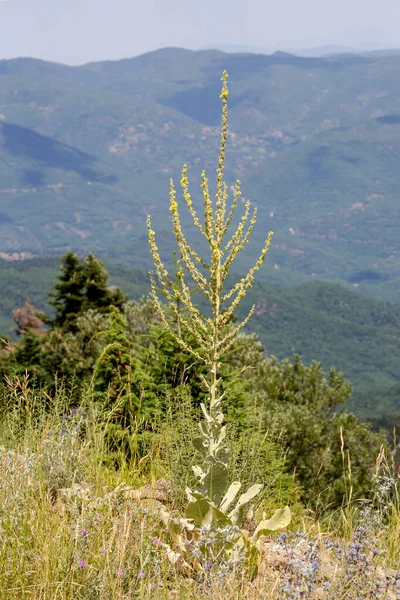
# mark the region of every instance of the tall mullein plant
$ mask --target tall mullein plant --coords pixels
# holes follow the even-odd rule
[[[229,449],[225,442],[226,428],[222,411],[222,403],[225,394],[222,390],[220,373],[221,357],[233,344],[239,331],[247,324],[254,311],[254,305],[245,319],[232,329],[227,327],[235,310],[253,283],[255,275],[263,263],[269,248],[273,232],[269,233],[257,261],[247,274],[228,291],[223,290],[230,269],[239,252],[244,249],[249,240],[256,222],[257,208],[252,209],[249,200],[244,203],[244,212],[234,232],[230,234],[230,228],[241,194],[240,180],[236,182],[233,200],[228,207],[228,184],[223,180],[227,139],[228,103],[227,71],[222,74],[222,124],[216,186],[216,199],[212,201],[205,171],[200,174],[204,205],[204,220],[200,220],[193,205],[187,175],[187,165],[183,166],[180,182],[185,202],[194,224],[205,238],[209,248],[209,261],[205,260],[192,248],[183,232],[174,183],[170,180],[170,209],[177,246],[181,258],[180,267],[173,281],[161,260],[149,216],[147,222],[150,247],[159,284],[157,288],[155,276],[150,272],[152,295],[159,314],[165,326],[175,338],[181,347],[206,364],[208,376],[203,379],[208,393],[208,403],[201,404],[204,421],[199,424],[200,436],[193,440],[195,448],[202,454],[204,462],[203,468],[196,465],[193,469],[200,486],[195,492],[187,488],[188,504],[186,517],[195,527],[225,527],[231,525],[238,530],[243,521],[243,507],[261,491],[263,485],[255,484],[248,491],[237,498],[241,486],[240,482],[229,483]],[[290,511],[286,508],[277,512],[271,520],[261,522],[252,539],[255,544],[264,531],[286,526],[290,519]],[[211,317],[203,316],[193,302],[187,276],[200,289],[211,306]],[[189,333],[197,342],[195,349],[186,340],[185,333]],[[175,329],[167,315],[171,310],[179,326]],[[157,293],[158,288],[166,300],[166,306],[161,303]],[[169,526],[170,532],[177,531],[176,527]]]

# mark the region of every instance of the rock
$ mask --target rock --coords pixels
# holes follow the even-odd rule
[[[155,500],[159,502],[171,502],[172,500],[171,484],[166,480],[162,478],[150,484],[145,485],[137,489],[130,489],[124,491],[124,497],[128,499],[145,500]]]

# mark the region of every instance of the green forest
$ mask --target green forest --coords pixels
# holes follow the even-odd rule
[[[373,423],[374,428],[384,427],[391,431],[399,423],[400,406],[398,365],[400,357],[400,306],[368,298],[337,284],[316,281],[295,286],[284,286],[256,282],[239,308],[238,316],[243,315],[252,303],[256,303],[256,311],[246,330],[248,334],[255,333],[267,354],[274,356],[280,361],[298,355],[304,364],[309,364],[314,360],[320,362],[325,373],[333,366],[352,384],[352,390],[343,405],[361,418]],[[29,300],[36,311],[46,313],[51,319],[54,314],[54,308],[48,295],[57,280],[60,269],[60,259],[50,257],[19,262],[0,262],[0,276],[2,283],[2,293],[0,297],[0,332],[3,338],[17,341],[17,326],[11,314]],[[118,265],[107,261],[104,268],[109,276],[107,285],[118,286],[130,301],[139,301],[151,291],[148,273],[143,270]],[[202,303],[201,295],[196,294],[196,298]],[[84,261],[84,255],[79,254],[79,260]]]

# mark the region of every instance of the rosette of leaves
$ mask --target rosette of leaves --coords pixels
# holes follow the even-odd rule
[[[188,501],[185,517],[177,517],[163,508],[161,515],[176,549],[172,550],[171,545],[165,544],[169,559],[186,574],[203,572],[206,566],[231,559],[231,564],[244,563],[251,578],[257,574],[260,551],[260,542],[262,537],[287,526],[292,518],[288,507],[280,508],[268,519],[261,520],[252,534],[242,527],[245,517],[245,507],[262,491],[262,484],[255,484],[239,495],[242,486],[240,481],[235,481],[229,484],[229,448],[225,443],[226,427],[223,423],[223,414],[219,411],[213,418],[202,403],[201,407],[206,419],[199,424],[200,436],[193,440],[194,447],[203,455],[205,467],[194,466],[193,470],[198,480],[199,486],[197,490],[186,489]],[[212,447],[209,440],[213,440]]]
[[[198,489],[186,489],[188,503],[185,517],[175,516],[162,508],[161,515],[174,544],[164,544],[170,560],[186,573],[202,572],[209,563],[229,561],[244,561],[252,577],[257,572],[260,538],[265,534],[287,526],[291,518],[288,506],[279,510],[269,519],[261,521],[253,534],[241,528],[244,520],[244,507],[260,493],[263,486],[256,483],[239,496],[241,485],[239,481],[230,482],[228,465],[229,457],[222,404],[228,393],[223,385],[222,370],[223,358],[236,342],[238,334],[248,322],[254,311],[254,305],[244,320],[228,327],[234,318],[234,312],[254,282],[255,275],[264,262],[273,234],[269,233],[256,263],[231,289],[226,290],[228,282],[227,276],[237,255],[247,245],[256,222],[257,209],[251,210],[250,201],[244,202],[244,212],[236,228],[232,227],[234,215],[241,195],[240,181],[237,181],[231,207],[227,205],[229,187],[223,177],[227,137],[227,72],[222,77],[222,128],[217,174],[215,203],[212,201],[207,177],[204,171],[201,176],[204,210],[204,222],[198,218],[189,189],[186,164],[182,170],[181,184],[184,200],[195,225],[208,244],[209,256],[207,260],[201,257],[189,243],[182,229],[179,208],[173,181],[170,182],[170,211],[180,259],[175,262],[175,279],[170,276],[161,259],[149,216],[147,221],[150,247],[159,285],[151,272],[152,297],[163,324],[183,350],[205,365],[205,375],[200,376],[208,399],[200,404],[204,419],[199,425],[200,435],[192,441],[203,458],[203,466],[193,466],[198,482]],[[193,286],[204,296],[210,307],[211,316],[203,315],[192,299]],[[161,303],[158,292],[163,296],[166,306]]]

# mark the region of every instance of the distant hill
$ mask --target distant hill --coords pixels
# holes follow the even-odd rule
[[[338,285],[316,282],[288,288],[258,284],[250,293],[247,302],[256,302],[256,313],[251,323],[251,329],[257,332],[270,353],[284,359],[298,353],[306,362],[317,359],[327,369],[334,367],[343,372],[353,384],[354,394],[347,407],[364,417],[372,418],[396,415],[396,424],[400,424],[400,377],[398,367],[398,360],[400,356],[400,306],[369,299]]]
[[[350,46],[341,45],[335,44],[328,44],[324,45],[306,48],[297,48],[293,50],[293,54],[300,56],[315,57],[323,57],[335,55],[340,54],[362,54],[363,52],[362,48],[357,48]]]
[[[329,57],[340,54],[354,55],[383,56],[387,56],[399,54],[400,50],[396,48],[382,48],[380,43],[374,44],[361,45],[356,47],[352,46],[333,44],[328,44],[310,47],[289,46],[281,43],[274,47],[269,48],[261,46],[234,44],[220,44],[216,43],[199,48],[199,50],[207,50],[214,49],[229,53],[233,53],[272,54],[279,49],[293,55],[307,57]]]
[[[255,314],[248,329],[257,332],[267,351],[281,359],[291,358],[298,353],[306,363],[318,359],[327,371],[333,366],[342,371],[353,384],[355,394],[347,406],[361,416],[369,418],[390,428],[400,422],[400,376],[398,368],[400,360],[400,306],[369,299],[336,285],[319,282],[287,287],[257,283],[250,292],[242,308],[244,314],[252,303],[256,304]],[[22,305],[28,297],[38,309],[48,311],[46,292],[52,288],[59,268],[58,258],[51,257],[12,263],[0,262],[0,279],[2,283],[2,293],[0,297],[0,335],[10,335],[13,324],[11,316],[12,310]],[[111,283],[120,287],[132,298],[138,298],[149,290],[147,273],[136,269],[129,269],[108,263]]]
[[[400,221],[399,217],[400,195],[400,115],[390,115],[346,128],[339,128],[317,134],[302,143],[290,147],[253,171],[244,181],[243,186],[249,196],[268,199],[268,205],[261,207],[263,217],[276,232],[274,258],[279,265],[298,270],[314,277],[346,281],[366,293],[398,302],[400,297]]]
[[[91,250],[118,263],[149,267],[144,219],[149,212],[170,256],[170,239],[168,221],[168,193],[170,176],[178,182],[181,164],[188,163],[194,202],[199,202],[199,174],[204,167],[212,180],[218,154],[220,107],[218,98],[221,72],[226,68],[230,75],[230,122],[226,177],[232,183],[237,176],[243,180],[243,193],[259,206],[261,217],[256,235],[258,242],[273,227],[275,234],[264,279],[294,285],[317,278],[334,281],[376,297],[397,302],[399,288],[398,247],[400,216],[398,209],[400,128],[400,55],[342,55],[327,57],[301,57],[280,51],[270,55],[242,53],[230,55],[219,50],[191,51],[178,48],[167,48],[130,59],[72,67],[30,59],[0,60],[0,256],[10,260],[14,254],[59,255],[69,248],[84,252]],[[192,236],[189,220],[184,210],[182,216]],[[247,259],[256,253],[252,246]]]

